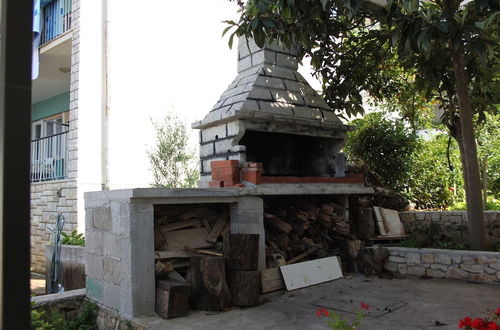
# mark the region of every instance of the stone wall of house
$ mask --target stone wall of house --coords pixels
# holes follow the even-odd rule
[[[467,243],[468,230],[467,221],[467,211],[440,212],[400,212],[400,218],[404,225],[407,233],[412,235],[417,241],[424,242],[428,240],[434,241],[439,240],[447,240],[455,242],[462,242]],[[500,247],[500,211],[485,211],[485,217],[486,227],[492,243],[497,247]]]
[[[72,7],[73,5],[72,21],[73,25],[72,34],[70,93],[69,126],[68,139],[68,155],[67,180],[62,180],[34,183],[31,186],[31,266],[33,271],[43,273],[46,271],[45,263],[45,246],[49,244],[53,239],[53,235],[49,229],[54,227],[57,215],[60,211],[65,216],[66,222],[64,230],[69,232],[77,228],[77,184],[76,186],[78,151],[77,153],[78,139],[78,92],[79,70],[79,24],[80,0],[73,0]]]
[[[34,272],[45,273],[46,269],[45,250],[45,246],[51,243],[54,238],[51,231],[55,226],[58,213],[62,213],[65,218],[65,224],[63,229],[66,233],[76,229],[77,221],[77,195],[76,180],[69,179],[36,183],[31,184],[31,266]]]
[[[385,266],[386,269],[393,273],[412,276],[427,276],[435,278],[440,278],[464,280],[476,282],[491,283],[500,284],[500,252],[490,252],[455,250],[433,249],[419,249],[411,248],[389,247],[390,256]]]

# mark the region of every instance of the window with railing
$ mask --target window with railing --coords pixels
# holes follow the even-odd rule
[[[62,123],[62,117],[55,120],[47,121],[41,121],[33,123],[33,139],[31,143],[31,182],[39,182],[64,179],[67,177],[67,155],[68,125]]]
[[[41,45],[49,42],[64,33],[70,30],[72,26],[72,0],[54,0],[49,2],[42,8],[41,33]]]

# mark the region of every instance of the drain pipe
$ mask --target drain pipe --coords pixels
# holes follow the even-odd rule
[[[109,54],[108,41],[108,0],[103,0],[102,3],[102,76],[102,89],[101,132],[101,190],[109,190],[108,179],[108,124],[109,102],[109,90],[108,67],[108,58]]]

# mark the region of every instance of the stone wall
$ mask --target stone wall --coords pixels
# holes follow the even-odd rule
[[[455,242],[460,242],[467,243],[468,230],[467,221],[467,212],[463,211],[455,211],[451,212],[401,212],[400,217],[405,227],[406,232],[414,237],[421,242],[427,240],[447,240]],[[500,211],[485,211],[485,219],[488,233],[492,242],[495,246],[500,247]]]
[[[402,275],[417,276],[427,276],[435,278],[440,278],[464,280],[475,282],[491,283],[500,284],[500,252],[488,252],[457,250],[404,248],[396,247],[389,247],[390,256],[385,268],[391,272]]]
[[[31,266],[34,272],[45,273],[46,269],[45,246],[51,243],[54,238],[52,232],[48,229],[54,229],[58,213],[61,212],[65,218],[65,224],[63,229],[66,233],[76,229],[77,223],[77,195],[76,180],[59,180],[54,181],[35,183],[31,184],[31,192],[30,196],[31,200]]]

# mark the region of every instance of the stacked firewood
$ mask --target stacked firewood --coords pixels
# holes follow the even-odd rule
[[[341,255],[347,252],[347,241],[357,239],[351,232],[349,220],[345,218],[345,209],[338,201],[308,197],[302,197],[298,199],[284,199],[266,200],[264,218],[266,233],[266,251],[267,267],[273,267],[308,260],[316,259],[334,255]]]
[[[200,254],[216,256],[222,256],[222,236],[229,232],[229,215],[228,209],[215,205],[166,205],[162,207],[155,208],[154,244],[155,248],[155,270],[157,278],[166,277],[170,272],[176,271],[184,275],[190,266],[190,260],[191,256]]]

